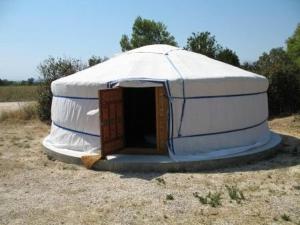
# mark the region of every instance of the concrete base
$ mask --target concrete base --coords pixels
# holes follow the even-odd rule
[[[117,154],[108,156],[106,160],[99,160],[93,167],[93,169],[105,171],[109,171],[122,172],[126,171],[143,172],[176,172],[199,171],[221,168],[227,167],[231,167],[235,165],[243,164],[260,160],[270,157],[276,153],[281,143],[281,138],[278,134],[272,133],[270,141],[266,144],[243,152],[228,155],[220,157],[216,157],[203,160],[193,161],[173,161],[169,156],[153,155],[133,155]],[[44,144],[46,153],[50,156],[58,160],[69,163],[82,164],[80,157],[86,154],[84,153],[74,153],[74,151],[70,151],[70,155],[66,150],[62,150],[51,148],[51,149]]]

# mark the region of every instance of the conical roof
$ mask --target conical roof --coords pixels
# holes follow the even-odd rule
[[[264,77],[225,63],[215,60],[203,55],[185,50],[177,47],[159,44],[141,47],[118,55],[104,62],[74,74],[57,80],[52,83],[52,90],[55,95],[59,95],[93,97],[97,95],[97,90],[101,88],[105,88],[109,82],[114,81],[122,82],[133,80],[145,80],[152,81],[163,80],[171,82],[180,82],[185,81],[188,88],[189,83],[198,82],[198,86],[193,85],[192,89],[202,89],[197,91],[197,95],[230,94],[254,92],[265,91],[268,86],[268,82]],[[193,97],[193,90],[186,94]]]

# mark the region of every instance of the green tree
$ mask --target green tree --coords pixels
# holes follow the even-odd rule
[[[241,66],[242,69],[247,70],[251,72],[256,72],[257,68],[256,70],[256,62],[246,62],[248,61],[244,62]]]
[[[71,59],[61,58],[56,58],[50,57],[43,61],[38,67],[41,77],[41,81],[40,86],[38,89],[38,115],[41,120],[51,120],[51,107],[52,97],[51,86],[51,82],[59,78],[72,74],[85,68],[85,65],[82,64],[80,60],[69,58]]]
[[[268,53],[263,53],[263,54],[256,63],[256,72],[265,76],[269,79],[270,84],[268,89],[269,103],[270,114],[274,115],[286,113],[294,113],[300,110],[300,92],[299,69],[297,66],[290,58],[283,48],[274,48]]]
[[[32,78],[28,78],[27,83],[29,85],[33,85],[35,80],[33,79],[35,78],[30,77]]]
[[[293,35],[286,41],[287,45],[287,52],[288,54],[295,63],[300,67],[300,24],[298,24],[296,29]]]
[[[292,61],[291,59],[283,48],[272,48],[269,53],[264,52],[259,58],[257,62],[256,63],[256,68],[259,73],[267,77],[269,77],[275,74],[283,72],[287,72],[296,74],[298,70],[296,65]]]
[[[229,64],[239,67],[240,65],[239,58],[235,52],[227,48],[223,49],[219,50],[219,51],[216,56],[216,59]]]
[[[122,37],[120,41],[120,46],[121,44],[122,51],[125,51],[140,47],[147,45],[156,44],[166,44],[170,45],[177,46],[177,42],[175,40],[174,36],[171,35],[167,30],[167,26],[161,22],[157,22],[153,20],[145,19],[141,17],[137,17],[134,22],[132,29],[131,39],[126,35],[122,35]]]
[[[214,35],[213,37],[210,32],[200,32],[196,33],[192,33],[192,34],[187,40],[187,44],[185,48],[187,50],[202,54],[212,58],[216,58],[217,53],[220,51],[221,47],[217,42]]]
[[[88,61],[88,66],[90,67],[103,62],[107,60],[109,59],[106,57],[101,58],[101,57],[96,56],[92,56]]]

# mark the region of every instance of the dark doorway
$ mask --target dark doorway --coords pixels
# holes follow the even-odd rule
[[[125,147],[133,148],[137,147],[142,148],[156,148],[156,120],[155,97],[155,88],[123,88],[124,113]]]

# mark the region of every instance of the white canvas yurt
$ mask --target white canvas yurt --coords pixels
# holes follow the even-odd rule
[[[102,63],[71,75],[52,82],[51,88],[53,95],[51,114],[52,122],[50,134],[44,139],[43,144],[48,150],[62,154],[79,157],[87,154],[100,153],[104,158],[110,155],[121,154],[166,155],[172,160],[179,161],[197,160],[222,157],[250,151],[255,148],[267,145],[275,135],[269,131],[267,122],[268,116],[268,102],[267,97],[268,81],[264,77],[207,57],[203,55],[166,45],[151,45],[135,49],[118,55]]]

